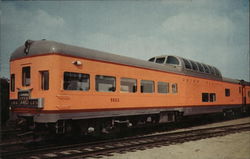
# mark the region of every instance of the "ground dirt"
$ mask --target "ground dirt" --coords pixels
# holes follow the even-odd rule
[[[215,137],[196,141],[185,142],[185,143],[159,147],[143,150],[137,150],[134,152],[127,152],[122,154],[118,153],[115,153],[111,156],[100,156],[100,158],[107,159],[250,159],[250,131],[244,131],[246,132],[237,133],[219,137]],[[223,125],[238,124],[243,123],[250,122],[250,117],[246,118],[235,120],[201,126],[192,129],[200,128],[211,127]],[[181,129],[177,131],[182,131]]]

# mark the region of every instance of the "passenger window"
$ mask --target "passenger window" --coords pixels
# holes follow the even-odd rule
[[[210,102],[215,102],[216,100],[216,94],[214,93],[210,93]]]
[[[191,69],[191,65],[188,60],[184,59],[183,60],[184,64],[186,69]]]
[[[164,63],[165,59],[165,57],[161,58],[157,58],[156,60],[156,64],[157,63],[161,64]]]
[[[208,66],[211,72],[211,74],[214,74],[215,75],[214,69],[210,66]]]
[[[95,79],[95,83],[96,91],[101,92],[115,92],[116,88],[116,78],[112,76],[96,75]]]
[[[22,85],[25,86],[30,86],[31,75],[30,74],[30,67],[29,66],[27,67],[23,67],[22,70]]]
[[[192,61],[190,61],[192,65],[193,70],[197,71],[198,69],[198,67],[196,63]]]
[[[197,63],[198,67],[200,72],[204,72],[204,70],[203,66],[199,63]]]
[[[41,89],[44,90],[49,90],[49,71],[40,71],[41,81]]]
[[[172,64],[179,65],[179,62],[177,58],[172,56],[168,56],[167,59],[166,63],[168,64]]]
[[[209,100],[209,94],[207,93],[202,93],[202,102],[208,102]]]
[[[136,79],[126,78],[121,78],[120,81],[120,91],[122,92],[126,92],[135,93],[137,90],[137,81]]]
[[[11,74],[11,92],[14,92],[15,90],[15,74]]]
[[[84,91],[88,91],[90,87],[90,78],[89,74],[78,73],[70,72],[64,72],[64,90],[75,90]]]
[[[148,60],[151,62],[154,62],[155,58],[152,58]]]
[[[172,93],[178,93],[178,86],[175,82],[175,84],[172,84]]]
[[[214,93],[202,93],[202,102],[215,102],[216,100],[216,94]]]
[[[141,80],[141,92],[144,93],[153,93],[154,91],[154,81],[148,80]]]
[[[163,94],[169,93],[169,83],[165,82],[158,82],[158,93],[165,93]]]
[[[214,67],[216,74],[216,75],[220,77],[221,76],[220,71],[216,68]]]
[[[214,67],[213,68],[214,72],[216,76],[219,76],[219,74],[218,70]]]
[[[225,89],[225,96],[228,97],[230,96],[230,89]]]
[[[206,73],[210,73],[209,69],[204,63],[203,65]]]

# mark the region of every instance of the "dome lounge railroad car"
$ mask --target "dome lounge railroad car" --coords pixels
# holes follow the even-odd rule
[[[97,130],[107,132],[120,125],[135,126],[140,124],[173,122],[184,116],[222,112],[226,114],[249,111],[250,97],[250,85],[248,82],[224,78],[216,67],[180,57],[170,55],[154,57],[146,61],[136,59],[103,52],[69,45],[47,40],[34,41],[28,40],[12,54],[10,61],[11,84],[10,93],[10,103],[12,111],[29,124],[35,129],[41,127],[48,129],[60,134],[66,133],[75,130],[85,133]]]

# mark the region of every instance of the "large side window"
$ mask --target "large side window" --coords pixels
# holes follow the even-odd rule
[[[158,88],[158,93],[165,93],[163,94],[169,93],[169,83],[165,82],[158,82],[158,86],[157,84]]]
[[[70,72],[64,72],[64,85],[63,83],[64,90],[75,90],[84,91],[88,91],[90,87],[90,78],[89,74],[78,73]]]
[[[15,74],[11,74],[11,92],[14,92],[15,90]]]
[[[95,83],[96,91],[101,92],[115,92],[116,88],[116,81],[115,77],[111,76],[97,75],[96,75],[95,79]]]
[[[49,90],[49,71],[40,71],[41,83],[41,89],[44,90]]]
[[[178,93],[178,87],[177,83],[173,83],[175,84],[172,84],[172,93]]]
[[[122,92],[126,92],[135,93],[137,90],[137,81],[136,79],[126,78],[121,78],[120,81],[120,91]]]
[[[30,82],[31,78],[30,71],[31,70],[29,66],[27,67],[23,67],[22,70],[22,85],[25,86],[30,86]]]
[[[141,80],[141,92],[144,93],[153,93],[154,91],[154,81],[148,80]]]
[[[230,96],[230,89],[225,89],[225,96],[228,97]]]

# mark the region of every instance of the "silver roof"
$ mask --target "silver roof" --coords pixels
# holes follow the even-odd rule
[[[221,72],[215,67],[213,66],[202,63],[188,59],[182,57],[171,55],[161,55],[163,56],[158,56],[150,58],[149,61],[156,63],[161,63],[167,65],[172,64],[177,65],[182,67],[183,71],[189,72],[192,73],[197,73],[205,75],[209,75],[209,76],[218,78],[222,78]],[[173,58],[175,59],[173,63]],[[177,63],[175,62],[178,61]]]
[[[83,58],[96,60],[121,64],[132,66],[157,70],[178,73],[182,73],[181,70],[175,67],[171,66],[165,66],[158,64],[153,63],[146,61],[128,57],[118,55],[110,53],[99,51],[81,47],[74,46],[53,41],[43,40],[39,40],[41,41],[30,41],[30,45],[27,47],[23,45],[16,49],[12,54],[10,58],[10,62],[11,61],[21,58],[39,55],[46,54],[51,54],[55,53],[70,56],[81,57]],[[28,52],[26,54],[25,52],[25,48],[28,48]]]
[[[181,61],[181,65],[166,65],[146,61],[128,57],[118,55],[100,51],[69,45],[52,41],[45,40],[33,41],[29,40],[23,45],[16,49],[12,54],[10,60],[11,61],[21,58],[39,55],[46,54],[51,54],[55,53],[70,56],[79,57],[96,60],[115,63],[120,64],[155,70],[174,73],[187,75],[200,77],[205,78],[218,80],[222,80],[222,76],[216,76],[209,74],[207,74],[196,71],[184,69],[183,64],[183,60],[184,58],[176,56],[173,56],[177,58]]]

